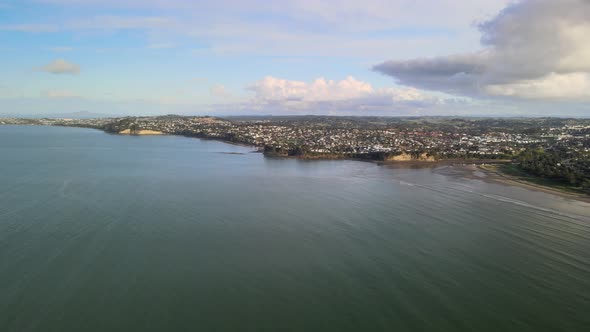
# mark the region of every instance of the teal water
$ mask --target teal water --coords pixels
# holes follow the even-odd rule
[[[354,161],[307,161],[268,159],[246,147],[179,137],[131,137],[110,135],[94,130],[72,128],[0,126],[0,331],[486,331],[586,331],[590,326],[590,204],[470,178],[454,167],[416,169],[392,168]]]

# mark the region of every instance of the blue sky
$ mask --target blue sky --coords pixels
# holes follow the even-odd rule
[[[537,0],[510,2],[506,0],[480,0],[476,2],[459,0],[367,0],[361,1],[339,0],[245,1],[131,0],[0,0],[0,114],[43,114],[85,111],[104,114],[337,114],[370,115],[539,115],[588,116],[590,95],[590,48],[590,27],[585,18],[590,6],[586,0]],[[550,31],[544,31],[546,25],[554,28]]]

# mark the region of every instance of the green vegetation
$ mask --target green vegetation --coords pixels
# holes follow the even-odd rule
[[[118,133],[126,129],[130,129],[131,132],[135,132],[139,129],[136,123],[135,124],[135,119],[130,117],[126,117],[128,118],[123,118],[119,119],[109,122],[103,126],[102,127],[103,130],[110,133]]]
[[[552,149],[527,149],[517,157],[517,168],[507,166],[502,170],[509,174],[521,177],[528,177],[525,179],[531,181],[531,175],[539,179],[534,181],[541,185],[561,186],[578,191],[590,193],[590,155],[587,153],[577,153],[561,148],[556,147]]]

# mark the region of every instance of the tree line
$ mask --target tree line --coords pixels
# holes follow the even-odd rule
[[[561,148],[555,148],[551,149],[528,149],[521,153],[517,160],[521,169],[531,174],[538,176],[555,180],[574,187],[579,188],[590,193],[590,155],[574,152]]]

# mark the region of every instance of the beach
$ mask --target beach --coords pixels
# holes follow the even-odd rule
[[[546,186],[527,181],[513,175],[507,174],[498,169],[498,165],[487,165],[454,165],[454,167],[462,169],[468,174],[464,175],[469,178],[479,179],[485,181],[493,183],[499,183],[512,186],[517,186],[536,191],[547,193],[565,198],[577,200],[590,203],[590,195],[588,195],[554,187]]]

